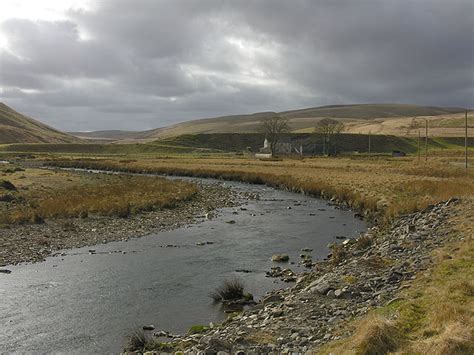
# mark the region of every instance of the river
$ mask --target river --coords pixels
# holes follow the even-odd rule
[[[193,325],[222,321],[225,316],[209,297],[209,293],[225,279],[237,276],[242,279],[247,288],[257,299],[270,290],[289,285],[264,276],[273,264],[270,259],[274,253],[287,253],[295,264],[287,265],[294,271],[305,270],[297,265],[302,248],[311,248],[313,259],[323,258],[328,254],[327,243],[336,241],[335,236],[354,237],[367,228],[365,223],[353,217],[353,212],[336,209],[325,201],[298,194],[273,189],[264,186],[225,182],[227,186],[246,192],[258,193],[261,199],[244,201],[243,206],[221,209],[217,218],[169,232],[162,232],[124,242],[114,242],[97,246],[66,250],[62,255],[48,258],[40,263],[10,266],[11,274],[0,274],[0,353],[118,353],[122,349],[127,337],[140,327],[150,324],[173,333],[183,333]],[[251,273],[237,273],[237,269],[249,269]],[[196,245],[200,242],[212,242],[212,244]]]

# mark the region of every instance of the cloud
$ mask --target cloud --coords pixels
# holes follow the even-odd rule
[[[121,129],[147,129],[195,118],[270,110],[274,111],[338,103],[395,102],[472,107],[474,94],[473,71],[474,36],[472,28],[474,10],[472,1],[453,0],[448,4],[444,1],[303,1],[263,0],[241,2],[209,0],[192,1],[118,0],[100,0],[87,9],[69,9],[61,20],[35,20],[10,18],[0,24],[0,35],[7,40],[7,46],[0,48],[0,99],[26,113],[64,130]]]

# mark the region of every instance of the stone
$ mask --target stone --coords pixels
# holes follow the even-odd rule
[[[271,313],[273,317],[279,317],[283,316],[284,312],[285,311],[279,310],[273,310],[275,311],[271,311],[273,312]]]
[[[286,254],[274,254],[271,259],[274,262],[288,262],[289,260],[289,256]]]
[[[7,269],[0,269],[0,273],[6,274],[10,274],[12,271]]]
[[[262,302],[265,305],[271,303],[278,303],[283,301],[284,299],[281,295],[277,294],[273,294],[275,295],[270,295],[264,298]]]
[[[151,331],[155,329],[154,325],[145,325],[141,328],[146,331]]]

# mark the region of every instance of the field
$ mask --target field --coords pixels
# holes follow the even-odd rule
[[[360,120],[350,121],[345,123],[344,132],[350,133],[377,134],[394,135],[402,137],[417,137],[419,130],[424,136],[425,128],[425,120],[428,120],[429,134],[432,137],[463,137],[465,133],[464,127],[465,121],[465,117],[464,113],[457,113],[453,114],[446,114],[435,116],[421,116],[423,117],[413,116],[392,118],[368,120]],[[468,136],[474,136],[474,116],[469,112],[468,119]]]
[[[84,218],[90,215],[95,215],[125,217],[129,215],[158,208],[169,208],[184,200],[191,198],[198,189],[192,184],[176,181],[172,182],[161,178],[155,178],[135,176],[111,176],[99,175],[91,176],[29,168],[25,169],[5,165],[0,171],[1,181],[11,183],[13,187],[7,188],[0,188],[0,205],[1,211],[0,224],[42,223],[44,219],[57,218]]]
[[[474,196],[474,172],[471,168],[468,172],[455,163],[463,161],[458,158],[434,158],[426,164],[421,163],[415,158],[364,157],[356,158],[344,157],[331,159],[323,158],[309,158],[301,160],[287,159],[280,161],[261,161],[244,157],[225,158],[221,157],[182,157],[132,159],[124,164],[117,159],[59,160],[49,162],[54,165],[136,172],[148,172],[206,177],[211,177],[255,183],[263,183],[296,191],[302,191],[311,195],[337,199],[364,213],[369,217],[380,222],[389,220],[397,215],[421,209],[433,203],[448,199],[453,196]]]

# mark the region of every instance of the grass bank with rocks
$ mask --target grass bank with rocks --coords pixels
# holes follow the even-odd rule
[[[171,181],[160,177],[126,176],[80,173],[16,167],[2,167],[1,173],[4,184],[0,185],[0,266],[28,261],[39,261],[61,249],[92,245],[144,235],[153,231],[168,230],[199,221],[199,217],[217,208],[234,205],[235,201],[234,194],[231,190],[218,185],[205,185],[175,180]]]

